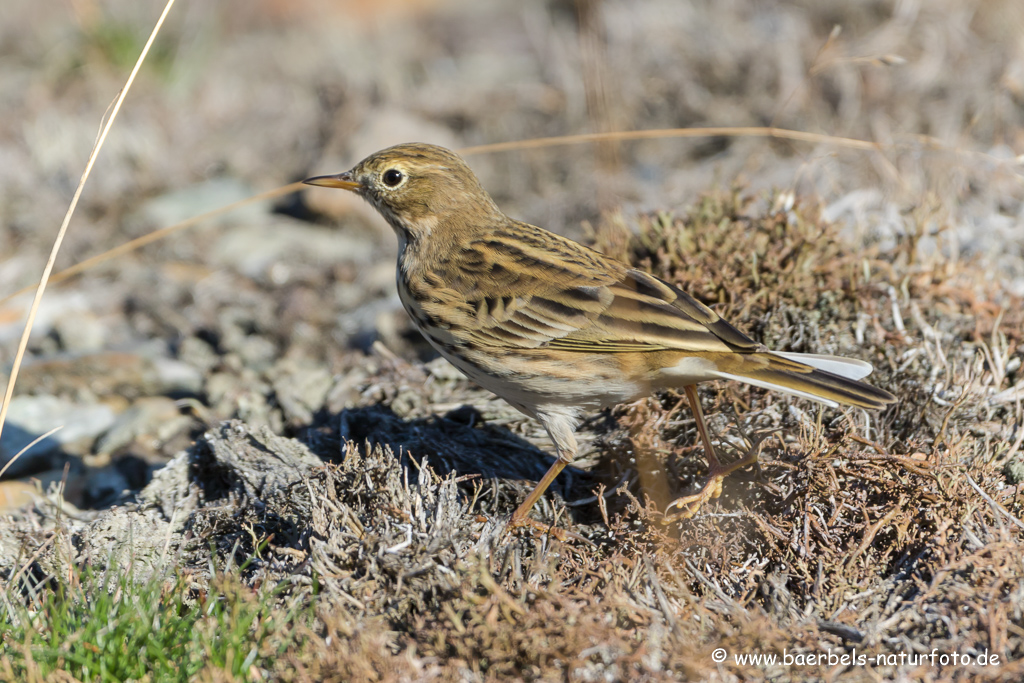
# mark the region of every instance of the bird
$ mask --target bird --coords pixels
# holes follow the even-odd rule
[[[845,405],[878,411],[897,399],[891,393],[859,381],[873,370],[869,362],[836,356],[772,351],[747,336],[680,287],[556,233],[504,215],[465,161],[452,150],[425,143],[404,143],[373,153],[346,172],[305,179],[305,184],[354,192],[370,203],[398,235],[397,288],[403,307],[426,340],[463,374],[541,424],[554,444],[555,462],[513,513],[505,528],[544,527],[527,513],[578,451],[575,430],[586,413],[641,399],[661,390],[683,390],[693,414],[708,463],[708,474],[695,492],[675,499],[666,508],[665,519],[691,518],[702,505],[721,494],[723,480],[735,470],[756,463],[755,452],[726,465],[719,460],[711,441],[695,385],[702,382],[728,379],[834,406]]]

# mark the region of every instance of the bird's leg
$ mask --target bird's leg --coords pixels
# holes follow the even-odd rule
[[[506,532],[521,527],[530,527],[544,533],[549,533],[559,540],[564,541],[569,538],[589,543],[588,539],[529,517],[528,513],[558,475],[574,458],[578,449],[574,434],[575,421],[563,415],[551,415],[542,413],[537,415],[538,420],[544,425],[556,448],[557,458],[527,497],[514,512],[506,528]]]
[[[534,526],[540,523],[528,517],[529,511],[568,463],[559,455],[556,460],[526,498],[514,512],[509,523],[509,528],[529,525]],[[546,529],[548,525],[542,525]]]
[[[680,508],[680,513],[665,516],[662,521],[665,524],[673,523],[679,519],[687,519],[692,517],[704,503],[721,495],[723,479],[736,470],[755,463],[758,457],[758,449],[752,449],[746,456],[728,465],[722,465],[718,459],[711,442],[695,385],[684,386],[685,392],[695,419],[700,437],[703,443],[709,467],[708,475],[700,489],[696,492],[676,499],[666,507],[666,512],[673,507]]]
[[[505,533],[521,527],[529,527],[543,534],[549,534],[558,540],[564,542],[570,539],[582,542],[591,545],[595,544],[584,537],[557,527],[553,524],[547,524],[528,516],[530,510],[562,470],[569,462],[559,456],[527,497],[516,510],[506,526]]]

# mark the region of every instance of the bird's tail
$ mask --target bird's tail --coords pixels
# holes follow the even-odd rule
[[[888,392],[858,381],[872,372],[872,366],[865,362],[841,357],[809,354],[764,352],[749,354],[725,354],[715,362],[716,367],[715,376],[722,379],[730,379],[756,386],[805,398],[834,407],[841,404],[870,409],[881,409],[897,399]]]

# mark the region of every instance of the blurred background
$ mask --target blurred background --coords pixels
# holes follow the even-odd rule
[[[703,126],[772,126],[876,142],[874,150],[755,137],[722,136],[560,146],[466,156],[498,203],[510,215],[584,240],[607,223],[654,211],[680,212],[710,189],[736,187],[767,202],[790,196],[820,205],[826,220],[840,222],[855,245],[909,245],[907,259],[979,259],[1009,294],[1024,295],[1024,189],[1018,157],[1024,153],[1024,4],[1016,0],[707,0],[703,1],[229,0],[214,3],[181,1],[175,6],[99,158],[57,263],[62,268],[152,230],[310,175],[343,171],[370,152],[398,142],[423,141],[455,147],[582,133]],[[192,412],[209,422],[235,415],[283,428],[309,423],[316,410],[346,405],[344,378],[376,340],[403,357],[429,359],[394,295],[394,239],[384,222],[346,193],[308,190],[180,233],[48,291],[0,451],[0,463],[52,421],[74,425],[10,473],[59,472],[71,455],[109,473],[110,481],[85,485],[78,502],[92,505],[139,481],[196,433]],[[117,96],[163,4],[86,0],[46,3],[4,0],[0,16],[0,297],[36,282],[109,103]],[[10,366],[28,298],[0,303],[0,375]]]

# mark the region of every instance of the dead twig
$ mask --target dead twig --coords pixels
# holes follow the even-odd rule
[[[970,475],[965,475],[967,481],[978,494],[996,510],[1021,529],[1024,530],[1024,523],[1012,514],[990,496],[982,490]]]

